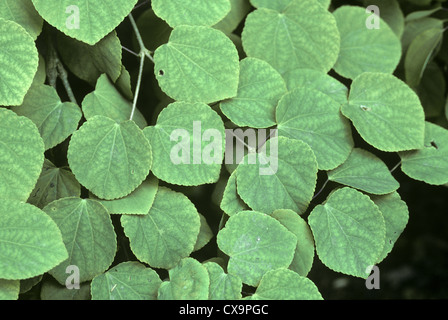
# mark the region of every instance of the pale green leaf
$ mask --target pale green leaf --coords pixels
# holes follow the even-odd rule
[[[240,77],[237,96],[233,98],[221,102],[220,108],[224,115],[228,118],[235,124],[241,127],[262,128],[266,128],[275,125],[275,107],[280,99],[287,91],[285,83],[282,77],[271,65],[264,61],[254,58],[245,58],[240,63]]]
[[[24,28],[15,22],[0,18],[0,48],[2,48],[0,52],[0,106],[16,105],[20,105],[32,83],[37,70],[39,57],[37,49],[33,39]]]
[[[41,173],[34,188],[27,202],[41,208],[41,209],[53,201],[61,198],[70,197],[79,197],[81,194],[81,186],[73,174],[68,169],[56,167],[52,162],[45,158]]]
[[[314,89],[306,87],[298,87],[282,97],[276,109],[277,128],[280,136],[304,141],[310,146],[316,157],[319,169],[324,170],[328,170],[333,169],[343,163],[349,155],[354,145],[350,123],[340,112],[340,103],[335,101],[328,95]]]
[[[35,7],[41,16],[50,24],[68,36],[91,45],[95,44],[117,27],[131,11],[138,0],[123,0],[119,1],[111,0],[106,0],[99,2],[95,0],[89,0],[73,2],[72,0],[61,0],[56,3],[43,0],[32,0]]]
[[[23,201],[27,200],[35,185],[39,177],[44,160],[44,144],[36,126],[32,121],[25,117],[19,116],[13,112],[4,108],[0,108],[0,121],[2,129],[0,131],[0,175],[1,179],[0,188],[0,197],[6,199],[15,199]]]
[[[73,135],[69,145],[67,157],[71,169],[78,181],[99,198],[110,200],[123,197],[129,194],[139,186],[147,176],[151,167],[152,160],[150,144],[136,124],[132,121],[128,120],[119,124],[110,118],[102,116],[96,116],[85,122]]]
[[[130,118],[132,107],[132,103],[122,96],[115,86],[109,79],[107,75],[103,74],[98,78],[95,89],[94,91],[86,95],[82,103],[82,108],[85,118],[88,120],[97,115],[105,116],[111,118],[119,123]],[[138,109],[136,109],[133,119],[138,126],[142,129],[148,125],[144,117]]]
[[[0,301],[9,300],[18,300],[19,296],[20,286],[20,281],[18,280],[8,280],[0,279]]]
[[[193,251],[197,251],[201,249],[210,242],[214,235],[208,223],[206,218],[201,214],[199,214],[200,218],[200,230]]]
[[[302,214],[307,208],[313,196],[317,179],[317,163],[313,152],[309,146],[302,141],[283,137],[274,137],[269,140],[258,153],[248,153],[238,167],[236,173],[238,193],[242,199],[251,209],[269,214],[278,209],[289,209]]]
[[[354,189],[345,187],[331,193],[324,204],[316,206],[308,217],[308,221],[314,236],[317,254],[321,261],[332,270],[357,277],[366,278],[369,274],[366,270],[377,263],[384,247],[386,230],[384,218],[376,205],[369,197]]]
[[[386,1],[378,0],[364,0],[364,7],[368,8],[367,7],[371,5],[374,5],[378,7],[380,16],[389,26],[394,32],[400,40],[403,33],[405,24],[405,20],[404,15],[397,0],[390,0]]]
[[[152,0],[152,8],[157,16],[165,20],[172,27],[176,27],[180,25],[190,25],[211,26],[217,23],[225,17],[230,12],[231,6],[229,0],[198,1],[196,0]]]
[[[176,100],[210,103],[236,96],[238,86],[239,68],[239,56],[234,44],[223,32],[209,27],[197,26],[179,26],[172,31],[168,43],[161,46],[154,53],[155,66],[154,71],[161,89],[170,97]]]
[[[273,212],[271,216],[277,220],[296,236],[297,240],[294,256],[293,260],[289,268],[302,276],[306,276],[311,270],[314,258],[315,249],[313,236],[309,227],[305,220],[300,217],[296,212],[286,209],[281,209]]]
[[[203,264],[207,270],[209,275],[210,281],[209,300],[239,300],[242,296],[241,292],[242,290],[242,283],[241,279],[237,276],[232,274],[228,274],[224,272],[220,265],[214,262],[207,262]]]
[[[297,68],[309,68],[327,72],[333,67],[338,57],[340,45],[340,38],[335,19],[330,12],[323,7],[315,0],[301,0],[292,2],[280,13],[271,9],[261,8],[252,12],[247,16],[242,35],[243,48],[249,57],[259,58],[268,62],[282,74],[289,70]]]
[[[51,149],[65,140],[77,129],[82,116],[82,112],[78,106],[71,102],[62,102],[59,97],[57,92],[53,87],[43,84],[37,84],[32,86],[26,95],[21,106],[13,108],[13,111],[22,116],[25,116],[33,121],[38,128],[45,145],[46,150]]]
[[[15,200],[7,199],[3,199],[0,203],[0,254],[2,258],[0,261],[0,279],[6,279],[10,280],[25,279],[40,275],[48,271],[59,264],[67,258],[68,254],[63,242],[60,230],[54,221],[46,214],[38,208],[29,204]]]
[[[216,182],[219,178],[224,154],[225,142],[225,131],[223,122],[219,115],[208,106],[202,103],[174,102],[166,107],[159,115],[156,124],[143,130],[144,134],[151,144],[153,152],[153,160],[152,171],[156,177],[168,183],[189,186]]]
[[[266,214],[254,211],[242,211],[230,217],[224,228],[220,230],[217,236],[218,248],[230,257],[227,268],[229,274],[233,274],[239,277],[243,283],[252,286],[257,286],[265,272],[279,268],[287,268],[292,262],[297,242],[296,236],[292,233],[278,221]]]
[[[413,179],[423,181],[429,184],[436,185],[442,185],[448,183],[448,130],[438,125],[426,121],[425,130],[425,136],[424,147],[419,150],[405,152],[401,152],[400,155],[402,162],[401,168],[404,173]]]
[[[341,109],[342,113],[352,121],[355,128],[364,140],[379,150],[391,152],[423,148],[425,115],[419,99],[415,92],[402,81],[394,76],[389,74],[375,73],[364,73],[354,79],[351,86],[348,104],[343,105]]]
[[[401,42],[385,21],[373,14],[367,13],[365,8],[354,6],[341,6],[332,13],[336,19],[341,38],[340,53],[334,69],[338,74],[346,78],[353,79],[364,72],[375,72],[392,73],[399,63],[401,56]],[[374,28],[368,29],[369,22],[367,21],[369,17],[375,19],[379,19],[379,29]]]
[[[296,272],[286,269],[276,269],[278,270],[273,270],[266,273],[261,280],[256,292],[251,296],[251,300],[324,300],[316,285],[309,279],[296,273]]]
[[[189,256],[193,250],[197,240],[200,229],[200,217],[194,205],[186,196],[181,193],[173,191],[167,188],[159,186],[155,199],[151,208],[147,215],[122,215],[121,221],[125,234],[129,238],[132,251],[140,261],[147,263],[152,267],[169,269],[176,265],[181,259]]]
[[[347,160],[340,166],[333,170],[328,172],[328,179],[344,185],[349,186],[368,193],[380,195],[387,194],[397,190],[400,186],[399,184],[392,175],[384,162],[375,155],[365,150],[358,148],[354,148]]]
[[[249,209],[248,207],[240,197],[237,192],[236,175],[236,171],[232,172],[232,173],[227,181],[220,204],[220,208],[229,216],[233,215],[241,211]]]
[[[13,21],[20,25],[32,36],[34,40],[38,37],[42,30],[43,20],[37,12],[32,4],[31,0],[0,0],[0,18]]]
[[[136,261],[129,261],[121,263],[102,274],[95,277],[91,283],[91,288],[92,300],[156,300],[158,291],[161,281],[157,273],[153,270]]]
[[[80,289],[69,289],[64,285],[59,284],[54,278],[49,277],[42,283],[40,296],[41,300],[58,300],[62,301],[67,300],[91,300],[90,289],[90,282],[80,283]]]
[[[64,285],[67,277],[66,268],[71,265],[76,265],[79,269],[80,282],[91,280],[96,276],[107,270],[114,260],[117,248],[117,242],[115,233],[110,216],[105,207],[95,200],[71,197],[57,200],[52,202],[43,209],[56,223],[61,231],[64,243],[69,255],[67,259],[49,272],[60,284]]]
[[[282,12],[294,1],[298,1],[296,0],[278,0],[274,1],[270,0],[250,0],[250,2],[254,7],[259,8],[267,8]],[[329,7],[331,0],[315,0],[319,3],[325,8],[327,9]]]

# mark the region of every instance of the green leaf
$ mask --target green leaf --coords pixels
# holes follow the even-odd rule
[[[442,9],[441,5],[432,9],[415,11],[408,14],[405,19],[407,23],[411,21],[412,21],[428,17],[434,13]]]
[[[379,209],[369,197],[354,189],[347,187],[332,192],[324,204],[316,206],[308,217],[308,221],[314,236],[317,254],[322,262],[329,268],[337,272],[363,278],[368,278],[367,268],[376,264],[383,250],[385,241],[385,221]]]
[[[220,207],[226,214],[230,216],[235,214],[241,211],[249,209],[242,199],[239,196],[237,192],[236,175],[236,170],[230,176],[225,187],[220,205]]]
[[[6,199],[15,199],[23,201],[27,200],[39,177],[42,167],[44,159],[44,144],[36,126],[32,121],[25,117],[17,115],[13,112],[4,108],[0,108],[0,121],[2,128],[0,131],[0,175],[2,183],[0,183],[0,197]]]
[[[264,274],[271,270],[279,268],[287,268],[292,262],[297,242],[297,238],[280,223],[275,219],[266,214],[254,211],[243,211],[230,217],[224,228],[220,230],[217,236],[218,247],[231,258],[228,263],[228,273],[236,275],[246,284],[252,286],[257,286]]]
[[[265,8],[272,9],[277,11],[282,12],[289,6],[291,2],[296,1],[297,0],[278,0],[274,1],[270,0],[250,0],[250,2],[254,7],[259,8]],[[329,7],[331,0],[315,0],[319,3],[325,8],[327,9]]]
[[[410,45],[418,35],[425,31],[433,28],[443,30],[443,21],[435,18],[429,17],[413,20],[406,23],[404,32],[402,36],[401,42],[402,42],[403,53],[406,53]]]
[[[89,199],[84,199],[72,197],[60,199],[53,202],[42,209],[55,221],[62,233],[63,240],[69,254],[68,258],[49,272],[60,284],[64,285],[67,277],[66,268],[71,265],[76,265],[79,269],[80,282],[91,280],[96,276],[107,270],[114,260],[117,248],[117,242],[115,233],[110,216],[105,207],[95,200]]]
[[[340,104],[322,92],[306,87],[298,87],[281,98],[276,110],[277,128],[280,136],[304,141],[310,146],[316,157],[319,169],[324,170],[328,170],[333,169],[343,163],[349,155],[353,147],[353,141],[350,123],[340,112]]]
[[[244,19],[251,8],[250,3],[246,0],[230,0],[231,8],[229,13],[219,22],[212,27],[222,31],[227,34],[231,34],[238,26]]]
[[[80,289],[69,289],[65,286],[60,285],[54,278],[49,277],[44,281],[42,283],[40,296],[41,300],[91,300],[90,291],[90,282],[80,283]]]
[[[271,216],[277,220],[296,236],[297,240],[294,256],[293,260],[289,268],[302,276],[307,276],[311,269],[313,264],[315,248],[314,245],[314,239],[310,229],[305,220],[300,217],[297,213],[291,210],[280,209],[273,212]]]
[[[105,72],[113,82],[116,82],[122,73],[122,48],[120,40],[114,30],[100,41],[94,45],[89,45],[58,33],[57,41],[58,47],[58,51],[62,60],[67,66],[70,71],[77,77],[85,81],[94,86],[100,76]]]
[[[19,296],[20,286],[20,281],[18,280],[8,280],[0,279],[0,299],[1,301],[8,300],[18,300]]]
[[[291,91],[299,87],[304,87],[317,90],[327,95],[341,105],[346,103],[348,98],[348,90],[346,86],[331,76],[323,72],[311,69],[305,69],[299,68],[288,71],[282,75],[286,82],[288,90]]]
[[[242,282],[240,278],[232,274],[228,274],[224,272],[220,265],[214,262],[207,262],[203,264],[207,270],[209,275],[210,281],[209,300],[239,300],[242,296],[241,292],[242,290]]]
[[[46,150],[51,149],[65,140],[77,129],[82,116],[82,112],[78,106],[71,102],[61,102],[57,92],[53,87],[42,84],[37,84],[32,86],[25,97],[21,106],[13,108],[13,111],[22,116],[25,116],[33,121],[38,128],[45,145]]]
[[[401,168],[404,173],[413,179],[423,181],[426,183],[433,185],[442,185],[448,183],[448,130],[438,125],[426,121],[425,130],[425,138],[424,147],[419,150],[405,152],[401,152],[400,155],[402,162]]]
[[[153,270],[136,261],[129,261],[121,263],[102,274],[97,276],[92,280],[91,284],[92,300],[156,300],[158,291],[161,281],[157,273]]]
[[[214,235],[205,217],[201,214],[199,214],[200,220],[200,230],[193,251],[197,251],[201,249],[210,242]]]
[[[338,57],[340,42],[340,38],[335,19],[330,12],[323,7],[315,0],[294,0],[280,13],[271,9],[261,8],[252,12],[247,16],[242,35],[243,47],[248,56],[262,59],[268,62],[282,74],[289,70],[297,68],[309,68],[327,72],[333,67]]]
[[[190,186],[216,182],[220,175],[225,145],[225,129],[221,117],[208,106],[202,103],[174,102],[166,107],[159,115],[156,124],[143,130],[144,134],[151,144],[153,151],[153,161],[152,171],[159,179],[172,184]]]
[[[180,25],[188,25],[211,26],[217,23],[225,17],[230,12],[231,6],[229,0],[198,1],[196,0],[153,0],[151,4],[156,15],[163,19],[172,27],[176,27]]]
[[[333,69],[340,75],[346,78],[353,79],[364,72],[373,72],[392,73],[399,63],[401,56],[401,46],[398,38],[386,22],[377,16],[372,14],[368,16],[365,9],[357,6],[341,6],[332,13],[336,19],[341,38],[341,43],[339,57]],[[374,28],[370,29],[367,26],[369,17],[379,20],[379,29]]]
[[[96,87],[94,91],[86,95],[82,103],[82,108],[85,118],[88,120],[97,115],[100,115],[108,117],[120,123],[130,118],[132,107],[132,103],[122,96],[105,73],[97,79]],[[137,108],[133,119],[138,126],[142,129],[147,126],[147,122],[141,112]]]
[[[340,166],[333,170],[328,172],[328,179],[353,188],[373,194],[382,195],[390,193],[397,190],[400,186],[398,182],[396,181],[383,161],[375,155],[365,150],[358,148],[354,148],[347,160]]]
[[[3,48],[0,52],[0,84],[0,106],[17,105],[22,104],[24,98],[33,81],[35,75],[37,71],[39,58],[37,49],[33,39],[24,28],[15,22],[6,20],[0,17],[0,48]]]
[[[373,196],[372,199],[380,210],[385,220],[386,232],[385,244],[382,253],[379,258],[378,263],[385,259],[387,255],[391,252],[397,240],[404,230],[409,220],[409,212],[406,204],[397,192],[394,192],[390,194],[382,196]]]
[[[302,141],[283,137],[273,137],[264,146],[263,150],[256,154],[250,153],[244,157],[243,161],[239,165],[236,172],[237,184],[237,189],[238,193],[242,199],[251,209],[269,214],[278,209],[290,209],[296,212],[303,213],[308,206],[313,196],[317,179],[317,163],[313,152],[309,146]]]
[[[29,204],[10,199],[3,199],[0,203],[0,254],[2,258],[0,261],[0,278],[10,280],[26,279],[43,274],[59,264],[67,258],[68,254],[63,242],[61,233],[56,224],[50,217],[41,210],[36,207]]]
[[[42,209],[45,206],[55,200],[67,197],[80,197],[81,193],[81,186],[73,174],[67,169],[56,167],[52,162],[47,159],[44,159],[43,168],[35,186],[27,202],[36,206]]]
[[[179,263],[171,269],[169,271],[169,282],[164,282],[161,287],[164,286],[163,291],[164,291],[162,296],[159,289],[158,300],[208,300],[210,281],[209,276],[206,268],[199,262],[192,258],[188,257],[179,261]]]
[[[31,0],[0,0],[0,18],[13,21],[20,25],[32,36],[34,40],[38,37],[42,30],[43,20],[37,12],[32,4]]]
[[[266,273],[261,280],[256,292],[251,296],[251,300],[323,300],[322,296],[315,284],[311,280],[292,271],[287,269],[276,269],[278,270],[273,270]]]
[[[412,87],[418,86],[425,70],[429,62],[430,62],[437,47],[441,42],[443,38],[443,30],[438,28],[431,28],[419,34],[411,43],[407,51],[405,59],[405,70],[406,82]]]
[[[110,214],[139,214],[143,215],[148,213],[154,201],[158,188],[158,179],[151,177],[143,182],[140,186],[128,195],[122,198],[112,200],[94,199],[103,204]]]
[[[175,100],[210,103],[236,96],[238,87],[239,67],[239,56],[234,44],[220,31],[209,27],[197,26],[179,26],[172,31],[168,43],[161,46],[154,53],[155,66],[154,71],[160,87],[167,95]]]
[[[282,77],[271,65],[264,61],[254,58],[245,58],[240,63],[240,77],[237,96],[233,98],[220,103],[220,108],[224,115],[228,118],[235,124],[241,127],[262,128],[266,128],[275,125],[275,107],[280,99],[287,91],[285,83]]]
[[[123,0],[118,2],[113,0],[107,0],[100,2],[93,0],[78,1],[74,3],[72,0],[61,0],[56,3],[57,4],[43,0],[32,0],[36,9],[43,18],[50,24],[68,36],[92,45],[99,41],[118,26],[131,11],[138,0]]]
[[[443,112],[446,100],[445,96],[446,86],[445,74],[441,67],[436,62],[432,61],[426,67],[421,80],[417,88],[415,89],[419,97],[425,112],[426,119],[431,118],[435,118],[443,115]]]
[[[168,42],[171,31],[172,33],[172,28],[163,20],[158,17],[151,8],[144,11],[136,20],[137,26],[141,34],[142,39],[145,46],[148,50],[155,51],[159,46]],[[134,48],[139,48],[138,40],[134,36],[133,41]],[[150,66],[151,70],[154,66]]]
[[[169,269],[176,265],[181,259],[189,256],[193,250],[197,240],[200,229],[200,217],[194,205],[186,196],[181,193],[173,191],[160,185],[151,208],[147,215],[122,215],[121,221],[125,234],[129,238],[132,251],[140,261],[147,263],[152,267]]]
[[[418,149],[423,147],[424,134],[424,125],[425,115],[419,99],[415,92],[402,81],[393,75],[377,73],[364,73],[353,80],[351,87],[348,104],[343,105],[341,109],[342,113],[350,119],[358,132],[365,141],[380,150],[391,152]]]
[[[364,0],[364,7],[368,8],[367,7],[371,5],[374,5],[378,7],[380,16],[389,26],[394,32],[400,40],[403,33],[405,24],[405,20],[404,15],[397,0],[382,1],[380,0]]]
[[[147,176],[151,167],[152,158],[150,144],[136,124],[129,120],[119,124],[110,118],[102,116],[95,116],[83,124],[72,136],[68,149],[67,157],[70,166],[78,181],[99,198],[110,200],[123,197],[129,194],[137,188]]]

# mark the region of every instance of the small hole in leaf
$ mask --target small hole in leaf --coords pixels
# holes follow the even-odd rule
[[[431,141],[431,146],[435,148],[436,149],[438,149],[438,145],[434,142],[436,141]]]
[[[364,111],[370,111],[371,109],[372,108],[362,105],[359,107]]]
[[[165,74],[163,70],[159,70],[158,74],[160,75],[158,76],[164,76],[164,74]]]
[[[52,183],[50,183],[50,188],[54,188],[55,185]]]

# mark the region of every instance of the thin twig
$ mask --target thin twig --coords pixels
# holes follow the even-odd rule
[[[145,55],[141,54],[140,57],[140,64],[138,77],[135,92],[134,97],[131,114],[130,116],[130,120],[132,120],[134,116],[137,104],[138,97],[141,84],[143,71],[144,67]]]
[[[128,16],[134,31],[136,35],[136,37],[140,47],[140,54],[144,55],[145,56],[153,62],[154,62],[154,60],[151,54],[151,51],[146,48],[139,30],[137,25],[131,13]]]
[[[140,57],[139,54],[138,54],[130,49],[124,46],[122,46],[122,50],[123,49],[128,52],[137,57]]]
[[[327,179],[317,194],[314,195],[312,199],[313,200],[319,196],[320,194],[324,189],[330,180],[327,178]]]
[[[71,102],[77,104],[77,102],[69,82],[67,73],[61,62],[58,59],[57,63],[57,67],[59,76],[61,80],[69,98]]]
[[[392,173],[401,165],[402,161],[400,160],[390,171],[390,173]]]

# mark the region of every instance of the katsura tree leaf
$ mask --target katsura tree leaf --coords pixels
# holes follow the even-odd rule
[[[426,17],[424,18],[418,19],[407,22],[401,39],[403,53],[406,53],[410,45],[418,35],[425,31],[433,28],[443,30],[443,22],[442,20],[430,17]]]
[[[175,100],[210,103],[236,96],[238,87],[239,69],[239,56],[234,44],[223,32],[209,27],[197,26],[179,26],[172,31],[168,43],[161,46],[154,53],[155,66],[154,71],[160,87],[167,95]]]
[[[32,85],[37,84],[44,84],[46,80],[47,75],[46,74],[46,65],[45,58],[41,55],[39,55],[38,68],[36,73],[34,77]]]
[[[278,134],[285,137],[304,141],[310,146],[316,157],[319,169],[324,170],[328,170],[333,169],[343,163],[349,155],[354,145],[350,123],[340,112],[340,103],[334,100],[328,95],[314,89],[306,87],[299,87],[285,94],[278,104],[276,111],[276,115]]]
[[[287,91],[285,83],[281,75],[267,62],[254,58],[246,58],[240,61],[240,77],[237,96],[221,102],[220,108],[224,115],[228,118],[235,124],[241,127],[262,128],[266,128],[275,125],[275,108],[279,100]]]
[[[401,80],[390,74],[374,73],[364,73],[354,79],[351,86],[348,104],[343,105],[341,109],[342,113],[352,121],[354,126],[363,139],[371,145],[380,150],[390,152],[418,149],[423,147],[425,115],[422,107],[419,98],[413,90]]]
[[[273,212],[271,216],[277,220],[296,236],[297,240],[293,260],[289,268],[300,275],[305,277],[311,270],[314,258],[315,247],[314,246],[314,239],[310,229],[306,221],[295,212],[287,209],[281,209]]]
[[[332,13],[336,19],[341,38],[340,53],[334,69],[338,74],[346,78],[353,79],[364,72],[373,72],[392,73],[399,63],[401,56],[401,44],[398,38],[386,22],[377,16],[371,16],[379,20],[379,29],[374,28],[370,29],[367,26],[368,22],[366,21],[368,17],[365,8],[354,6],[341,6]]]
[[[137,188],[147,176],[151,167],[152,160],[150,144],[136,124],[131,119],[118,124],[115,120],[102,116],[95,116],[83,124],[72,136],[68,149],[67,157],[71,169],[78,181],[99,198],[110,200],[123,197],[129,194]]]
[[[146,10],[141,14],[139,16],[136,21],[138,27],[140,31],[143,42],[146,48],[154,52],[159,46],[168,42],[171,31],[172,33],[172,28],[163,20],[157,16],[151,8]],[[134,48],[139,48],[138,40],[134,36],[133,41]],[[154,66],[150,66],[151,69]]]
[[[384,247],[386,230],[384,219],[378,207],[369,197],[354,189],[345,187],[331,193],[324,204],[316,206],[307,218],[315,240],[317,255],[326,266],[334,271],[358,277],[365,278],[369,275],[366,270],[377,263]]]
[[[309,146],[303,141],[281,137],[274,137],[267,141],[262,150],[257,153],[250,153],[246,155],[236,170],[237,186],[238,193],[242,199],[251,209],[269,214],[278,209],[289,209],[302,214],[307,208],[311,200],[314,193],[317,177],[317,164],[315,155]]]
[[[327,95],[341,105],[346,103],[348,98],[348,90],[346,86],[331,76],[323,72],[311,69],[296,68],[285,73],[282,75],[286,82],[288,90],[291,91],[299,87],[304,87],[317,90]]]
[[[440,6],[436,7],[431,9],[415,11],[410,13],[406,16],[405,20],[407,23],[412,21],[421,19],[427,17],[428,17],[440,10],[442,9],[444,9]]]
[[[225,17],[230,12],[231,6],[229,0],[200,1],[194,0],[153,0],[151,4],[156,15],[163,19],[172,27],[176,27],[180,25],[190,25],[211,26],[217,23]]]
[[[209,275],[210,281],[209,300],[237,300],[241,299],[242,295],[242,283],[241,279],[237,276],[232,274],[225,273],[221,266],[215,262],[207,262],[202,265],[207,269]]]
[[[39,57],[37,49],[32,36],[21,26],[18,23],[0,18],[0,48],[3,48],[0,52],[0,84],[0,105],[6,106],[13,105],[18,105],[22,104],[24,98],[33,81],[35,75],[37,71]]]
[[[418,150],[403,152],[398,153],[402,159],[401,170],[412,179],[419,180],[432,185],[442,185],[448,183],[448,130],[438,125],[426,121],[425,130],[425,136],[424,147]]]
[[[26,202],[39,177],[44,160],[44,143],[35,124],[26,117],[20,116],[9,110],[4,108],[0,108],[0,121],[2,128],[0,131],[0,178],[1,176],[0,190],[1,198],[8,199],[15,199]]]
[[[106,36],[100,41],[94,45],[89,45],[58,33],[57,40],[58,51],[62,60],[67,66],[70,71],[77,77],[87,82],[93,86],[96,84],[98,78],[104,73],[108,75],[114,83],[118,80],[122,72],[122,48],[120,40],[114,30]]]
[[[231,8],[229,13],[223,19],[213,26],[215,28],[222,31],[227,34],[231,34],[238,26],[244,19],[251,8],[250,3],[246,0],[230,0]]]
[[[315,0],[294,0],[280,12],[271,9],[261,8],[252,12],[247,16],[242,35],[243,48],[249,57],[259,58],[268,62],[282,74],[289,70],[297,68],[309,68],[327,72],[333,67],[338,57],[340,42],[340,38],[335,19],[330,12],[323,7]]]
[[[32,4],[31,0],[0,0],[0,18],[13,21],[20,25],[32,36],[34,40],[38,37],[42,30],[43,20],[37,12]]]
[[[255,292],[250,298],[252,300],[324,300],[316,285],[309,279],[300,275],[293,271],[288,269],[281,268],[279,269],[270,271],[265,274],[261,280],[260,283]]]
[[[95,277],[91,283],[91,288],[92,300],[156,300],[159,287],[162,281],[160,279],[157,273],[153,270],[136,261],[128,261],[120,263],[106,272]]]
[[[205,217],[201,214],[199,214],[200,220],[200,230],[193,251],[197,251],[201,249],[210,242],[214,235]]]
[[[0,261],[0,279],[14,280],[31,278],[32,277],[43,274],[59,264],[67,258],[68,254],[63,242],[60,230],[54,221],[40,209],[32,205],[17,200],[7,199],[0,200],[0,254],[2,258]]]
[[[99,199],[93,196],[95,200],[103,204],[110,214],[139,214],[143,215],[148,213],[152,205],[156,195],[158,189],[158,185],[159,181],[154,177],[152,177],[144,181],[143,181],[141,185],[128,195],[122,198],[111,200],[107,200]]]
[[[90,287],[90,282],[80,283],[79,289],[69,289],[64,285],[59,284],[54,278],[48,277],[42,283],[40,295],[41,300],[91,300]]]
[[[385,259],[387,255],[391,252],[397,240],[404,230],[409,220],[409,212],[406,204],[397,192],[382,196],[372,196],[371,198],[380,210],[385,221],[386,233],[385,244],[382,253],[378,259],[378,263]]]
[[[132,103],[125,98],[121,94],[110,80],[106,74],[102,74],[98,79],[96,85],[95,90],[86,95],[82,103],[82,108],[85,118],[88,120],[97,115],[100,115],[108,117],[120,123],[130,118],[132,107]],[[147,122],[141,112],[137,108],[136,110],[133,119],[136,124],[142,129],[147,126]]]
[[[279,0],[275,1],[269,0],[250,0],[250,2],[254,7],[259,8],[266,8],[275,10],[281,12],[285,10],[291,3],[292,2],[297,0]],[[331,0],[315,0],[319,3],[325,8],[328,8],[330,4]]]
[[[397,0],[382,1],[380,0],[364,0],[364,7],[368,8],[367,7],[371,5],[374,5],[378,7],[380,16],[389,26],[394,32],[400,40],[403,33],[405,24],[405,20],[404,15]]]
[[[221,117],[207,105],[202,103],[174,102],[166,107],[159,115],[156,124],[143,130],[144,134],[151,144],[153,152],[153,160],[152,171],[159,179],[172,184],[191,186],[217,182],[219,177],[224,154],[225,142],[225,129]]]
[[[22,116],[25,116],[33,121],[38,128],[45,145],[46,150],[51,149],[65,140],[77,129],[82,116],[81,110],[75,103],[69,102],[62,102],[59,97],[57,92],[53,87],[43,84],[37,84],[32,86],[26,95],[21,106],[13,108],[13,111]]]
[[[397,190],[400,185],[395,179],[384,162],[375,155],[365,150],[358,148],[354,148],[347,160],[340,166],[335,169],[328,172],[328,179],[344,185],[349,186],[368,193],[380,195],[387,194]]]
[[[108,269],[114,260],[117,249],[117,242],[115,233],[110,216],[105,207],[95,200],[71,197],[56,200],[42,209],[55,221],[62,233],[63,240],[68,252],[68,258],[49,272],[60,284],[64,285],[67,277],[66,268],[71,265],[76,265],[79,269],[79,277],[80,282],[91,280],[96,276]]]
[[[19,296],[20,288],[20,281],[18,280],[8,280],[0,279],[0,299],[1,301],[8,300],[18,300]]]
[[[218,248],[230,257],[227,268],[229,273],[237,276],[246,284],[252,286],[257,286],[265,273],[271,270],[279,268],[287,268],[292,262],[297,242],[296,236],[274,218],[262,213],[254,211],[243,211],[230,217],[224,228],[220,230],[217,236]]]
[[[74,3],[72,0],[61,0],[56,3],[50,2],[43,0],[32,0],[35,7],[41,16],[50,24],[68,36],[91,45],[95,44],[118,26],[131,11],[138,0],[125,0],[119,1],[107,0],[99,2],[94,0],[78,1]]]
[[[233,215],[241,211],[249,209],[248,207],[240,197],[237,192],[236,175],[236,171],[232,172],[232,173],[227,181],[220,204],[220,208],[229,216]]]
[[[415,87],[419,85],[424,72],[429,62],[430,62],[437,47],[442,42],[444,29],[435,28],[431,28],[419,34],[411,43],[406,53],[404,64],[406,81],[411,87]]]
[[[210,278],[207,269],[199,262],[192,258],[188,257],[179,261],[179,263],[169,270],[169,281],[164,282],[160,288],[163,290],[163,294],[161,295],[159,290],[158,300],[207,300],[209,295]]]
[[[35,186],[27,202],[36,206],[42,209],[44,207],[55,200],[67,197],[80,197],[81,193],[81,187],[72,172],[64,168],[60,168],[56,166],[50,161],[48,159],[44,159],[43,168]]]
[[[30,278],[22,280],[20,280],[20,295],[29,291],[38,284],[40,283],[43,277],[43,274]]]
[[[149,264],[151,267],[168,269],[174,267],[181,259],[189,256],[193,250],[197,240],[200,229],[200,216],[192,202],[186,196],[181,193],[173,191],[165,187],[159,186],[155,199],[151,208],[147,215],[122,215],[121,221],[125,234],[129,238],[131,248],[136,257],[141,261]]]

